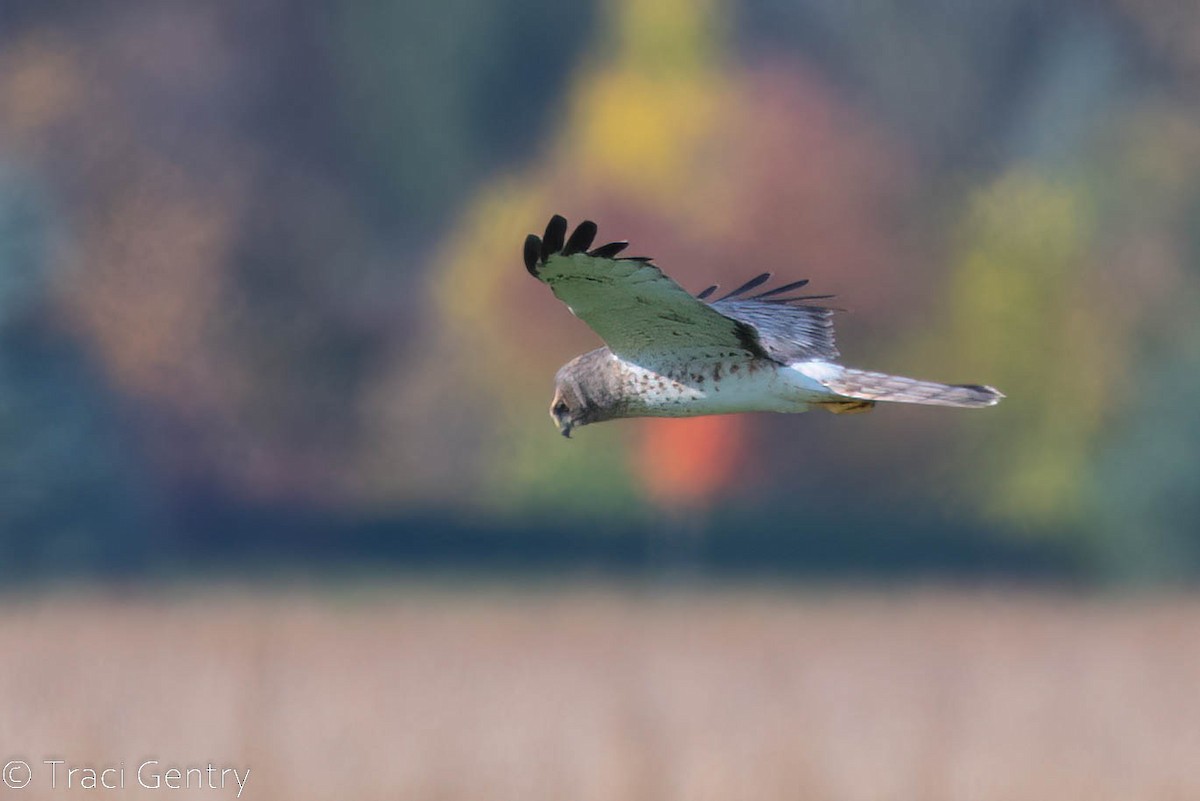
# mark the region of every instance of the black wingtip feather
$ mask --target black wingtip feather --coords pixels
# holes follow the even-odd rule
[[[592,220],[585,220],[566,238],[568,223],[562,215],[554,215],[549,222],[542,237],[531,234],[526,238],[524,249],[524,259],[527,270],[536,277],[540,266],[552,256],[559,253],[565,256],[571,256],[581,252],[596,258],[615,259],[629,244],[625,241],[611,242],[588,251],[597,233],[597,226]],[[647,263],[652,261],[651,257],[634,256],[621,258],[620,260]]]
[[[598,247],[591,251],[588,255],[598,258],[613,258],[629,246],[627,241],[614,241]]]
[[[568,224],[566,218],[556,214],[551,219],[547,225],[541,245],[540,254],[542,262],[546,260],[552,255],[562,250]]]
[[[526,268],[531,275],[537,276],[537,268],[540,260],[541,240],[536,234],[531,234],[527,236],[524,245],[524,260]]]
[[[702,300],[707,298],[713,294],[719,287],[719,285],[715,284],[710,286],[695,296]]]
[[[563,256],[570,256],[580,252],[586,252],[591,245],[597,233],[597,224],[590,220],[582,221],[568,239],[562,250]]]
[[[771,273],[763,273],[751,279],[739,287],[728,293],[718,300],[722,300],[737,297],[761,285],[770,279]]]
[[[766,303],[781,304],[793,303],[814,300],[823,300],[835,298],[837,296],[833,294],[825,294],[821,295],[805,295],[782,298],[769,298],[763,301],[761,296],[756,297],[752,300],[761,300]]]
[[[801,279],[767,291],[754,296],[750,299],[759,300],[769,298],[804,287],[809,283],[809,279]]]

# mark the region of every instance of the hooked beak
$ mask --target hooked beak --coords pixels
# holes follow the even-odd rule
[[[564,420],[559,422],[559,429],[562,436],[569,439],[570,438],[573,427],[569,421]]]

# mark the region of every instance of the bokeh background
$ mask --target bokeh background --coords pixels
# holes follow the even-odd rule
[[[0,750],[98,763],[151,755],[254,765],[257,798],[1037,798],[1183,798],[1200,796],[1200,609],[1191,595],[1200,561],[1200,11],[1184,1],[453,0],[438,3],[131,0],[103,3],[5,1],[0,15],[0,633],[9,644],[0,658]],[[1002,388],[1009,399],[987,412],[896,407],[854,417],[753,415],[604,424],[564,442],[546,416],[555,368],[597,339],[522,268],[520,244],[554,213],[590,218],[693,290],[770,270],[838,295],[840,348],[854,366]]]

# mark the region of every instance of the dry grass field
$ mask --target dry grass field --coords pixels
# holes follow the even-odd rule
[[[0,601],[0,757],[32,762],[34,779],[21,793],[0,789],[5,798],[161,797],[163,791],[138,790],[133,773],[142,761],[252,768],[242,798],[477,801],[594,801],[770,799],[843,800],[1200,799],[1200,601],[1189,598],[1083,598],[1051,593],[912,591],[817,592],[614,588],[456,591],[426,589],[252,593],[235,589],[122,597],[89,593]],[[125,791],[51,790],[43,759],[75,765],[126,765]],[[170,791],[170,799],[235,797],[233,783],[224,790]]]

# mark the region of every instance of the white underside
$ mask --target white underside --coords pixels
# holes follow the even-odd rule
[[[785,366],[767,363],[752,370],[744,363],[725,363],[703,360],[670,365],[659,372],[626,362],[625,367],[628,383],[644,407],[642,414],[677,417],[757,411],[793,413],[807,411],[810,404],[836,400],[841,397],[823,385],[820,380],[839,375],[845,369],[835,364],[818,361],[800,362]],[[714,380],[714,371],[719,366],[719,378]]]

